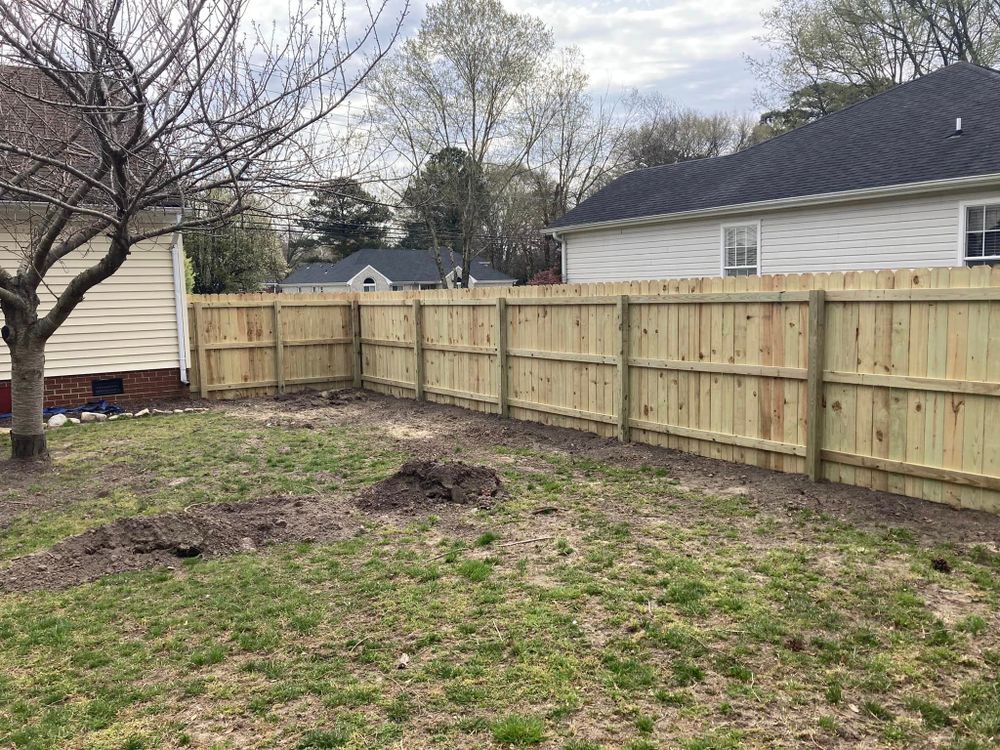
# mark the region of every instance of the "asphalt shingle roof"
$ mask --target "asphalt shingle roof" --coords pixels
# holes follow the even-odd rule
[[[638,218],[829,193],[1000,173],[1000,72],[967,63],[956,63],[736,154],[644,169],[625,174],[549,226],[554,229],[575,225]],[[963,134],[954,138],[956,118],[962,118]]]
[[[315,263],[299,267],[281,283],[289,285],[317,285],[347,282],[369,265],[376,269],[393,283],[437,283],[440,278],[434,258],[430,252],[419,250],[361,249],[336,263]],[[512,281],[514,280],[480,260],[473,260],[470,267],[470,275],[477,281]],[[452,255],[450,267],[446,254],[443,258],[447,270],[461,265],[461,256]]]

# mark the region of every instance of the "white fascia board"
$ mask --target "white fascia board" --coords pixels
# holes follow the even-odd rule
[[[710,218],[750,212],[766,211],[807,206],[849,202],[857,200],[886,198],[953,190],[995,186],[1000,184],[1000,172],[987,175],[946,179],[820,194],[738,204],[639,217],[569,225],[543,230],[545,234],[556,235],[597,229],[665,223],[697,218]]]

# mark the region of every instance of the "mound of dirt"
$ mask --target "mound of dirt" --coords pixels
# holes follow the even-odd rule
[[[501,480],[494,470],[484,466],[474,466],[458,462],[418,461],[409,461],[394,475],[376,484],[359,494],[356,499],[360,508],[371,511],[407,511],[445,505],[488,507],[501,492]]]
[[[343,504],[314,499],[270,498],[256,502],[199,506],[185,512],[123,519],[64,540],[49,550],[16,559],[10,566],[0,570],[0,590],[6,592],[65,588],[115,573],[176,565],[180,559],[199,556],[216,556],[254,550],[263,546],[299,541],[329,541],[344,538],[352,532],[345,530],[351,512]]]

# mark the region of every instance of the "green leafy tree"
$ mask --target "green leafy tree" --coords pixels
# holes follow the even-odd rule
[[[767,111],[760,118],[761,129],[757,134],[769,137],[783,133],[859,102],[894,85],[890,81],[886,80],[871,86],[857,86],[829,81],[811,84],[791,93],[788,97],[784,108]]]
[[[250,210],[227,221],[217,222],[213,214],[228,202],[228,198],[220,196],[218,200],[195,210],[213,225],[209,230],[184,232],[184,247],[193,277],[191,291],[198,294],[215,294],[259,291],[264,282],[282,278],[286,270],[279,236],[259,210]]]
[[[448,147],[434,154],[422,169],[411,177],[402,196],[405,233],[396,245],[402,249],[431,249],[435,247],[448,248],[461,255],[466,244],[463,229],[463,209],[470,201],[482,205],[488,204],[487,190],[483,180],[478,178],[468,156],[461,148]],[[473,195],[466,195],[466,190],[471,190]]]
[[[304,260],[324,259],[338,260],[360,249],[368,247],[382,247],[385,243],[387,225],[393,218],[392,211],[352,178],[343,177],[335,180],[321,190],[317,191],[308,204],[306,215],[301,222],[305,236],[296,240],[295,255]]]

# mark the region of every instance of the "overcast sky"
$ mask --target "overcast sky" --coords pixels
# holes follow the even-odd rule
[[[761,11],[774,5],[778,0],[501,0],[509,10],[538,16],[553,30],[558,46],[577,45],[584,55],[595,93],[634,86],[646,92],[657,90],[676,103],[707,111],[743,112],[753,110],[756,84],[746,66],[744,55],[762,55],[756,37],[762,32]],[[251,0],[252,16],[258,21],[287,19],[287,0]],[[411,33],[418,26],[428,0],[411,0],[411,12],[405,23],[404,33]],[[365,21],[363,13],[352,20]]]
[[[646,91],[657,90],[679,104],[709,111],[745,111],[753,109],[755,83],[743,59],[744,54],[760,55],[760,48],[754,37],[761,34],[761,11],[774,5],[775,0],[502,0],[508,9],[537,15],[553,29],[558,45],[577,45],[583,53],[595,88],[634,86]],[[413,20],[423,15],[424,0],[417,0]]]

